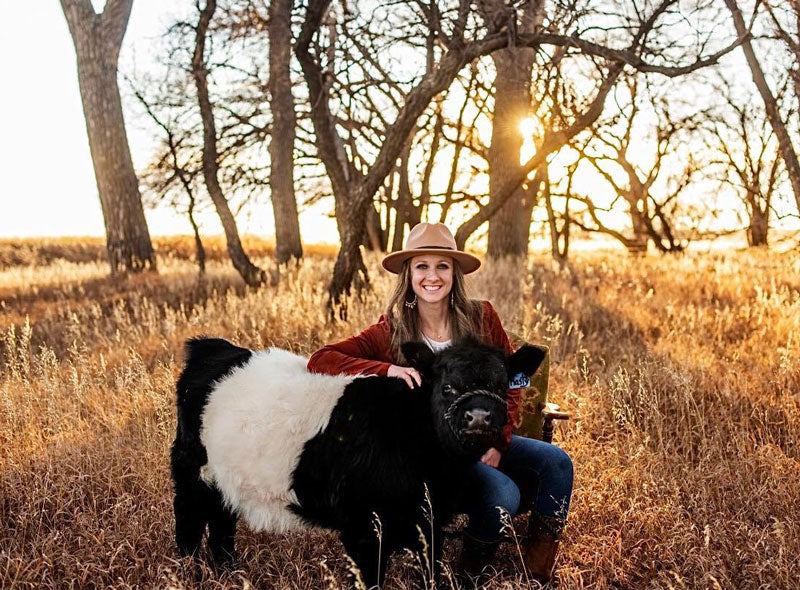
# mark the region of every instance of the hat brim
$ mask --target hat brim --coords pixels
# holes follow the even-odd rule
[[[431,254],[441,255],[453,258],[460,266],[464,274],[468,274],[477,270],[481,265],[480,259],[468,253],[456,250],[451,250],[443,248],[420,248],[411,250],[404,250],[392,253],[383,258],[381,263],[384,269],[394,274],[398,274],[401,271],[403,263],[407,260],[416,256]]]

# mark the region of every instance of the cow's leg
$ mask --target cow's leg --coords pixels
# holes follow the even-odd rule
[[[200,468],[206,462],[205,450],[195,437],[189,436],[179,422],[176,438],[171,448],[171,471],[175,492],[173,504],[175,520],[175,538],[179,553],[183,557],[197,555],[209,517],[208,501],[210,489],[200,478]]]
[[[371,528],[361,527],[341,531],[341,539],[347,553],[359,569],[364,583],[368,589],[382,586],[388,564],[391,551],[390,544],[383,541],[379,544],[376,534]]]
[[[215,566],[228,566],[235,560],[235,535],[238,517],[225,507],[220,492],[211,489],[210,503],[209,531],[208,543]]]
[[[206,492],[201,486],[206,486],[201,482],[194,483],[185,481],[175,481],[175,495],[173,504],[175,519],[175,538],[179,553],[183,557],[197,555],[207,523],[208,514],[205,500]]]

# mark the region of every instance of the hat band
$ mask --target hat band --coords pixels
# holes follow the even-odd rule
[[[458,251],[453,248],[449,246],[419,246],[411,249],[411,250],[426,249],[445,249],[449,250]]]

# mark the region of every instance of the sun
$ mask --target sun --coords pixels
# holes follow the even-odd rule
[[[523,143],[520,150],[520,164],[523,164],[535,154],[536,148],[534,138],[538,123],[536,119],[532,117],[523,118],[519,123],[519,130],[523,139]]]
[[[528,117],[523,119],[519,122],[519,128],[520,132],[525,139],[530,138],[535,133],[537,125],[536,119],[532,117]]]

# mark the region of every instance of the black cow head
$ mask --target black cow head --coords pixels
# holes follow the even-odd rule
[[[535,372],[544,358],[544,353],[534,347],[524,346],[508,358],[501,348],[470,341],[452,346],[437,354],[433,353],[426,344],[419,342],[404,343],[402,351],[409,364],[421,372],[424,385],[429,386],[431,393],[431,405],[434,427],[445,452],[464,455],[476,460],[499,441],[502,427],[507,423],[506,399],[509,380],[520,373],[530,376]]]

